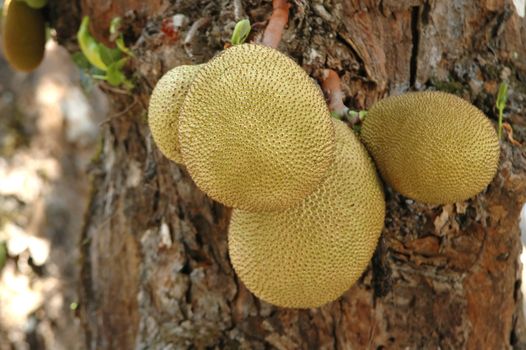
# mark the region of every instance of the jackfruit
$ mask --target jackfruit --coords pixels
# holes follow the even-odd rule
[[[151,95],[148,111],[148,122],[154,141],[162,153],[168,158],[179,164],[183,164],[183,160],[180,151],[180,147],[178,134],[178,130],[181,106],[187,94],[189,87],[199,70],[204,65],[183,65],[174,68],[167,72],[157,83]]]
[[[269,211],[287,208],[298,203],[315,190],[325,176],[334,159],[334,132],[329,111],[321,90],[299,65],[277,50],[255,44],[241,44],[227,49],[207,63],[198,73],[182,106],[179,133],[183,158],[188,171],[198,186],[212,198],[228,206],[255,211]]]
[[[25,72],[33,71],[41,62],[44,56],[46,38],[45,31],[45,23],[41,11],[32,8],[24,2],[15,0],[8,0],[4,3],[2,33],[3,51],[5,57],[8,62],[14,69]]]
[[[497,135],[490,121],[479,109],[457,96],[441,92],[417,92],[384,99],[374,104],[368,113],[362,126],[361,137],[387,184],[405,196],[428,204],[443,204],[466,200],[485,189],[496,173],[500,151]]]
[[[373,163],[360,141],[344,123],[335,120],[336,138],[336,158],[326,177],[317,190],[296,206],[283,211],[256,213],[235,209],[232,215],[228,237],[229,254],[233,267],[240,279],[253,294],[270,303],[281,307],[300,308],[318,307],[339,297],[358,280],[366,268],[373,254],[384,223],[385,205],[382,188]]]

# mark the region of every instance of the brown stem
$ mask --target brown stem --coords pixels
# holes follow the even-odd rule
[[[506,131],[507,133],[509,142],[515,146],[522,147],[522,144],[516,140],[514,138],[513,134],[513,130],[510,124],[506,122],[504,124],[503,122],[503,127]]]
[[[341,118],[346,117],[349,109],[343,102],[344,96],[345,96],[341,89],[341,81],[338,75],[334,70],[330,69],[325,69],[322,73],[322,88],[329,100],[329,107],[330,111],[337,114]]]
[[[277,48],[281,40],[285,25],[287,24],[288,20],[290,5],[287,0],[273,0],[273,10],[267,26],[263,35],[262,44],[269,47],[273,48]]]

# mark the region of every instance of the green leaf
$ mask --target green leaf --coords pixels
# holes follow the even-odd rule
[[[125,78],[124,74],[119,70],[117,69],[112,65],[108,69],[106,76],[106,80],[110,85],[115,86],[119,86],[120,84],[124,82]]]
[[[100,45],[100,56],[103,62],[107,65],[109,70],[109,66],[121,59],[122,55],[119,49],[115,48],[109,48],[103,45],[98,44]]]
[[[122,18],[120,17],[116,17],[112,19],[110,26],[110,40],[116,43],[117,48],[123,53],[130,56],[133,56],[132,52],[126,47],[121,30]]]
[[[499,86],[499,88],[496,103],[496,107],[500,110],[504,110],[507,102],[508,96],[508,86],[505,82],[501,82]]]
[[[236,45],[243,44],[247,38],[251,30],[251,27],[250,22],[247,18],[238,22],[235,27],[232,35],[231,40],[232,45]]]
[[[120,51],[130,56],[133,56],[133,54],[126,46],[123,38],[121,34],[115,41],[117,46]]]
[[[82,21],[79,29],[77,33],[77,40],[82,52],[90,63],[94,66],[100,69],[105,71],[107,68],[107,66],[101,57],[101,45],[92,37],[89,31],[89,17],[85,16]]]
[[[120,27],[122,22],[122,18],[120,17],[114,17],[111,22],[110,27],[110,33],[112,36],[116,35],[120,33]]]
[[[127,57],[125,57],[121,59],[114,64],[120,69],[122,69],[128,61],[130,59]]]
[[[126,77],[124,73],[123,74],[122,69],[128,60],[128,58],[124,58],[110,65],[106,73],[106,79],[109,84],[113,86],[118,86],[122,84],[126,81]]]

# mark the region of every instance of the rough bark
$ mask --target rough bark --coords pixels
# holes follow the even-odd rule
[[[74,51],[74,34],[82,13],[93,17],[92,28],[99,38],[106,38],[110,18],[117,15],[125,17],[126,39],[136,55],[129,70],[138,83],[133,96],[106,88],[117,114],[104,125],[101,151],[92,168],[93,192],[82,238],[82,316],[90,349],[162,348],[335,349],[503,349],[511,346],[522,348],[526,343],[520,293],[520,244],[518,220],[522,204],[526,201],[526,149],[503,141],[499,172],[485,192],[466,202],[443,206],[432,206],[415,203],[386,188],[388,213],[381,241],[371,265],[359,282],[340,299],[316,310],[293,310],[276,308],[253,297],[237,279],[229,263],[226,240],[229,210],[212,201],[196,188],[184,169],[166,160],[154,146],[145,121],[148,96],[159,77],[173,65],[204,62],[223,48],[236,19],[246,14],[253,23],[264,22],[270,14],[271,2],[256,0],[228,1],[191,1],[85,0],[53,2],[50,14],[60,42]],[[526,143],[526,113],[522,107],[526,98],[526,22],[517,15],[510,0],[413,0],[295,1],[280,49],[295,59],[312,76],[319,79],[323,68],[332,68],[341,74],[348,103],[355,108],[366,108],[382,97],[412,89],[434,88],[453,92],[473,102],[495,121],[494,103],[499,80],[508,80],[512,88],[507,116],[518,140]],[[168,40],[161,30],[162,19],[179,12],[191,19],[178,41]],[[185,46],[183,40],[191,24],[205,16],[210,19]],[[259,24],[254,39],[263,31]]]

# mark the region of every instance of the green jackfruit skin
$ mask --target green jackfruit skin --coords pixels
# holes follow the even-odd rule
[[[248,289],[258,297],[270,303],[281,307],[298,308],[318,307],[338,298],[358,280],[368,265],[376,247],[384,223],[385,205],[382,186],[373,163],[360,141],[343,122],[335,120],[336,138],[336,158],[326,177],[317,190],[296,206],[286,210],[267,213],[254,213],[237,209],[233,210],[228,237],[229,254],[233,266],[238,276]]]
[[[361,137],[369,152],[373,157],[382,176],[388,185],[405,196],[429,204],[446,204],[465,200],[483,191],[491,181],[497,171],[500,149],[496,132],[490,120],[477,108],[463,99],[451,94],[440,92],[417,92],[384,99],[373,105],[363,123]]]
[[[45,23],[41,11],[29,7],[26,3],[21,1],[11,0],[4,3],[4,12],[2,30],[3,53],[6,59],[11,66],[18,71],[29,72],[38,67],[44,56],[46,36],[45,35]]]
[[[325,176],[334,159],[334,131],[329,111],[321,90],[302,68],[287,56],[274,49],[254,44],[235,45],[224,51],[206,64],[198,73],[183,104],[179,129],[182,155],[186,166],[195,183],[212,198],[228,206],[255,211],[269,211],[282,209],[295,205],[315,190]]]
[[[179,119],[181,107],[190,86],[199,70],[204,65],[183,65],[174,68],[167,72],[157,83],[152,93],[148,109],[148,122],[152,136],[161,153],[171,160],[179,164],[184,164],[180,149],[178,133]]]

